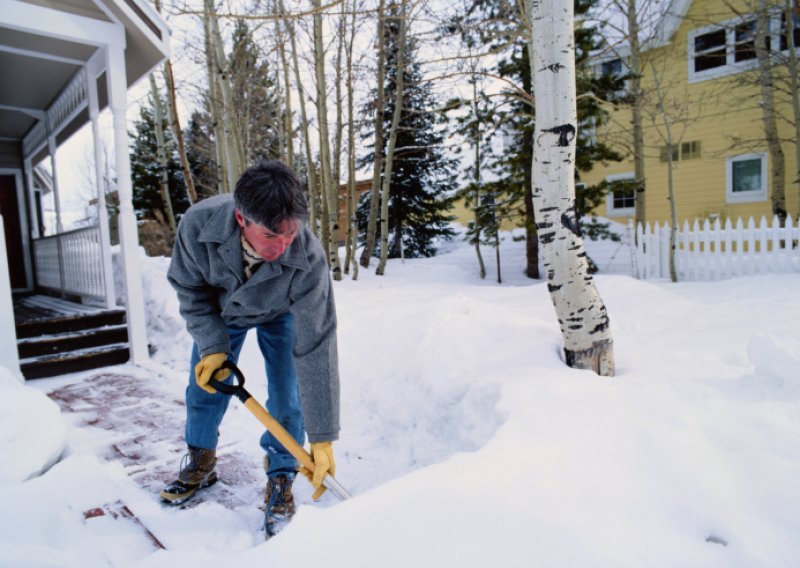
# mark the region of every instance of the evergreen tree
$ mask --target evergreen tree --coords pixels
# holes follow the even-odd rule
[[[261,48],[255,42],[245,20],[237,20],[233,32],[233,47],[229,58],[231,83],[236,124],[244,147],[246,161],[248,165],[261,160],[286,158],[281,155],[281,130],[282,112],[274,75],[278,71],[272,69]]]
[[[166,217],[165,205],[162,199],[160,183],[160,167],[157,156],[157,148],[155,132],[154,112],[152,104],[140,107],[140,115],[134,124],[134,130],[130,135],[132,142],[130,159],[133,190],[133,205],[138,219],[155,219],[163,222]],[[178,157],[174,149],[173,140],[166,117],[163,122],[167,159],[168,187],[173,209],[177,219],[188,208],[189,204],[184,183],[182,171]]]
[[[453,219],[448,214],[456,187],[456,162],[447,156],[444,145],[443,117],[432,110],[437,107],[430,82],[424,80],[419,62],[416,57],[417,47],[412,37],[407,36],[404,55],[405,61],[403,104],[397,137],[395,156],[390,185],[389,208],[389,258],[408,257],[429,257],[436,254],[436,239],[449,240],[454,234],[448,223]],[[386,99],[384,115],[384,144],[382,150],[384,156],[395,103],[397,57],[399,52],[398,35],[397,5],[392,3],[387,6],[388,17],[385,28],[386,54]],[[358,212],[360,240],[365,241],[370,196],[367,192],[359,204]],[[359,167],[372,163],[375,154],[373,149],[360,159]],[[367,107],[364,113],[372,117],[374,109]]]
[[[193,111],[184,134],[187,150],[187,155],[192,173],[194,177],[198,199],[201,200],[218,193],[217,183],[218,179],[218,167],[215,156],[213,127],[210,121],[210,114],[205,111]]]
[[[280,135],[281,107],[272,70],[244,20],[238,20],[233,31],[233,45],[229,58],[229,74],[235,115],[234,122],[239,133],[239,139],[243,142],[246,164],[251,165],[262,160],[286,158],[280,154]],[[187,153],[196,183],[199,200],[218,193],[218,170],[214,127],[208,103],[209,95],[207,91],[203,110],[193,112],[185,132]]]

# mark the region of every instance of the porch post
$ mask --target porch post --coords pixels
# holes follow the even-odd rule
[[[126,120],[127,102],[127,86],[124,47],[108,45],[107,80],[110,106],[113,116],[114,143],[117,178],[117,188],[120,206],[119,219],[119,231],[121,255],[126,294],[127,322],[130,345],[131,363],[138,364],[149,360],[145,321],[144,303],[140,268],[138,258],[138,242],[137,225],[132,203],[132,194],[131,171]]]
[[[27,191],[31,224],[30,230],[32,238],[36,239],[40,237],[39,228],[41,223],[41,219],[39,219],[39,212],[36,206],[35,190],[35,186],[33,178],[33,173],[32,160],[29,156],[24,159],[24,165],[25,183]]]
[[[9,268],[7,258],[4,225],[2,216],[0,214],[0,321],[6,322],[4,333],[7,334],[5,340],[0,342],[0,364],[9,370],[12,375],[21,382],[25,382],[20,369],[15,325]]]
[[[48,150],[50,158],[52,173],[54,203],[56,215],[56,233],[63,233],[63,227],[61,215],[60,198],[57,172],[56,167],[56,153],[57,147],[55,141],[55,135],[53,135],[51,125],[48,118],[46,119],[48,136],[47,134]]]
[[[92,128],[97,197],[98,223],[99,227],[106,307],[113,308],[116,304],[116,298],[114,284],[111,250],[110,234],[105,194],[105,187],[103,173],[103,158],[98,117],[99,111],[98,94],[97,90],[96,71],[93,67],[87,70],[87,90],[89,102],[89,112]]]
[[[63,227],[60,204],[60,198],[56,165],[56,153],[57,147],[55,141],[55,136],[52,132],[52,127],[48,116],[45,120],[47,128],[47,136],[48,150],[50,157],[52,173],[53,193],[56,216],[56,234],[60,235],[63,231]],[[59,275],[59,286],[62,297],[65,295],[65,270],[62,238],[58,237],[56,240],[58,259]]]

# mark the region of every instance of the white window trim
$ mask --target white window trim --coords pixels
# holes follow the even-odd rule
[[[726,202],[731,204],[742,203],[748,203],[766,201],[768,197],[768,157],[766,153],[756,153],[752,154],[745,154],[733,156],[726,158]],[[761,163],[761,187],[758,191],[733,193],[733,187],[732,168],[734,162],[747,160],[760,159]]]
[[[688,55],[687,59],[688,71],[688,80],[690,84],[734,74],[755,69],[758,64],[756,58],[740,62],[735,62],[735,30],[736,26],[756,18],[756,14],[749,14],[718,23],[709,25],[689,31],[687,37]],[[713,32],[724,28],[726,32],[726,65],[698,72],[694,72],[695,44],[694,40],[698,36]],[[780,52],[773,46],[779,46],[781,31],[781,12],[778,10],[770,15],[771,44],[774,52]]]
[[[608,217],[620,217],[629,216],[635,214],[635,207],[614,208],[614,196],[612,191],[608,191],[606,199],[606,212]],[[606,182],[610,183],[616,181],[631,180],[635,179],[635,172],[628,172],[626,173],[616,174],[610,175],[606,177]]]

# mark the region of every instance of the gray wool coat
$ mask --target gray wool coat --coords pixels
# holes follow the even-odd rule
[[[231,353],[231,348],[226,326],[247,328],[269,321],[289,311],[295,317],[296,333],[294,356],[305,423],[309,442],[337,440],[339,429],[339,385],[336,328],[337,323],[332,287],[324,250],[318,240],[307,227],[303,227],[297,237],[278,260],[263,263],[245,283],[239,227],[235,219],[233,196],[228,194],[205,199],[192,207],[181,218],[167,278],[177,292],[181,313],[202,357],[212,353]]]

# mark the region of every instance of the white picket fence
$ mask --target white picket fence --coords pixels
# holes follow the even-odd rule
[[[679,281],[694,280],[714,280],[744,275],[775,273],[800,272],[800,229],[789,216],[782,228],[776,215],[770,226],[766,218],[762,217],[758,226],[752,217],[745,224],[740,217],[734,225],[728,218],[723,225],[717,218],[713,223],[706,219],[701,225],[697,220],[690,229],[688,221],[678,230],[676,238],[676,269]],[[670,278],[669,267],[670,224],[651,226],[648,222],[643,228],[641,224],[636,226],[635,261],[638,278]]]

